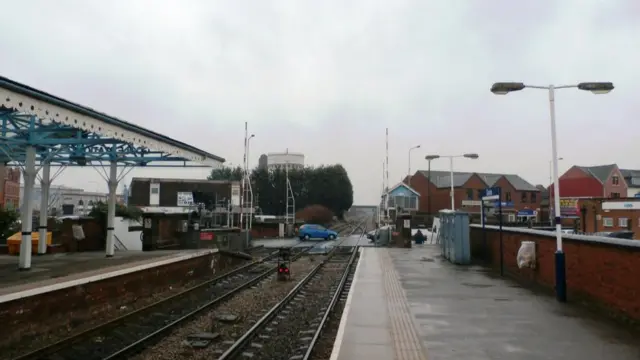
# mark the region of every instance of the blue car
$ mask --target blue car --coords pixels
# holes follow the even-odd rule
[[[337,238],[338,236],[337,232],[328,229],[324,227],[319,225],[309,224],[305,224],[300,227],[298,233],[299,238],[302,240],[318,239],[333,240]]]

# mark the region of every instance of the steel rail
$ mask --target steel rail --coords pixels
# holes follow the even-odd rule
[[[231,360],[238,356],[242,350],[261,328],[265,325],[284,307],[309,284],[310,280],[322,269],[337,252],[338,247],[336,246],[330,251],[325,260],[313,268],[309,274],[304,278],[279,302],[274,306],[259,320],[219,357],[218,360]],[[357,248],[353,248],[350,256],[349,261],[352,262],[357,252]],[[345,274],[349,267],[345,267]]]
[[[46,358],[46,356],[54,354],[87,338],[96,333],[107,330],[111,328],[116,328],[130,319],[154,308],[168,303],[172,301],[201,289],[237,274],[254,266],[259,265],[276,257],[278,253],[274,252],[266,257],[252,262],[230,271],[166,298],[162,299],[131,312],[88,329],[79,333],[68,337],[54,343],[15,358],[12,360],[33,360]],[[273,272],[278,266],[273,266],[256,277],[237,287],[192,312],[173,322],[168,326],[164,326],[161,330],[165,331],[208,307],[212,306],[252,284],[251,283],[258,282]],[[301,252],[295,255],[292,260],[296,260],[311,248],[304,248]],[[114,355],[122,353],[122,350],[131,348],[132,344],[104,359],[112,359]],[[147,336],[141,340],[136,341],[135,344],[150,340],[151,336]],[[157,336],[162,332],[156,331],[152,335]]]
[[[351,268],[354,264],[356,258],[359,251],[359,246],[355,246],[352,254],[341,278],[339,285],[332,298],[310,342],[306,351],[301,360],[309,360],[314,350],[316,344],[325,326],[339,299],[343,292],[348,279]],[[363,231],[360,237],[360,240],[366,232],[366,228],[363,228]]]

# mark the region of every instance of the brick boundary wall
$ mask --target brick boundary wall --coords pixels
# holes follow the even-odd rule
[[[569,301],[586,303],[605,310],[614,316],[640,324],[640,241],[565,234],[563,238],[563,248],[566,258],[567,289]],[[555,277],[554,254],[556,250],[555,233],[529,229],[503,228],[504,272],[522,282],[539,285],[550,290],[555,289]],[[470,236],[472,258],[483,262],[499,271],[500,263],[499,232],[496,226],[486,226],[486,244],[481,225],[471,225]],[[522,241],[534,241],[536,245],[536,269],[518,269],[516,257]]]
[[[171,287],[180,286],[194,280],[210,278],[228,271],[246,261],[242,259],[217,253],[208,254],[101,280],[28,297],[0,303],[0,324],[4,324],[7,336],[0,337],[0,348],[24,337],[34,336],[63,327],[71,330],[89,318],[97,317],[107,312],[115,311],[121,307],[135,302],[139,299],[167,291]]]

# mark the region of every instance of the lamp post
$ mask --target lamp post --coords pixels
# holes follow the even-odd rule
[[[552,168],[553,160],[549,160],[549,184],[551,185],[553,181],[552,176],[553,178],[553,172]],[[551,225],[553,221],[553,218],[552,214],[550,210],[551,206],[551,192],[549,188],[549,220]],[[564,158],[560,157],[559,156],[558,161],[564,160],[562,159]]]
[[[427,192],[428,210],[429,215],[431,215],[431,203],[430,190],[432,183],[431,185],[430,177],[431,165],[431,161],[439,158],[439,155],[429,155],[424,158],[428,161],[428,172],[427,176],[428,184]]]
[[[421,145],[417,145],[412,147],[411,147],[408,152],[408,165],[407,184],[410,188],[411,186],[411,182],[410,184],[411,178],[411,152],[416,149],[418,149],[422,146]]]
[[[566,302],[566,268],[565,257],[562,246],[561,218],[560,209],[560,196],[558,178],[558,162],[556,132],[555,105],[555,89],[575,88],[582,90],[589,91],[595,94],[605,94],[614,89],[614,85],[610,82],[584,82],[574,85],[565,85],[557,86],[551,85],[545,86],[525,85],[524,83],[510,82],[499,82],[493,84],[491,88],[491,92],[498,95],[505,95],[511,92],[518,91],[528,88],[547,90],[549,98],[552,152],[554,195],[554,207],[556,230],[556,247],[555,260],[556,294],[557,300],[561,302]]]
[[[468,153],[461,155],[429,155],[424,158],[428,160],[431,160],[439,158],[449,158],[450,162],[450,188],[451,206],[451,210],[455,210],[454,182],[453,159],[456,158],[461,158],[478,159],[479,155],[475,153]]]

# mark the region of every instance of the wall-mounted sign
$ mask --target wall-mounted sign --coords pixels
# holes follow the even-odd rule
[[[503,208],[510,208],[514,207],[514,203],[512,202],[501,202],[495,201],[493,204],[494,207],[498,207],[500,206]]]
[[[534,217],[538,214],[537,213],[535,210],[531,209],[524,209],[517,212],[517,214],[518,217]]]
[[[578,199],[572,198],[562,198],[558,201],[560,201],[560,209],[561,217],[580,217],[580,211],[578,201]]]
[[[482,202],[483,201],[477,200],[462,200],[462,206],[481,206]]]
[[[193,206],[194,204],[193,193],[191,192],[178,192],[177,195],[177,206],[182,207],[186,207]]]
[[[609,201],[607,202],[603,202],[602,205],[602,209],[605,210],[639,210],[640,208],[640,201],[624,201],[626,202],[619,201],[621,202],[615,201]]]
[[[234,206],[240,206],[240,185],[238,184],[232,184],[231,189],[231,205]]]

